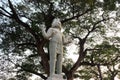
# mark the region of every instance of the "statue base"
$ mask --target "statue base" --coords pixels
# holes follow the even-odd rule
[[[49,77],[48,78],[47,80],[65,80],[67,79],[63,79],[63,75],[59,74],[55,74]]]

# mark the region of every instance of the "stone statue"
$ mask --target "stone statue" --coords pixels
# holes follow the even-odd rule
[[[71,39],[67,40],[69,39],[66,40],[63,35],[61,31],[62,28],[61,23],[59,19],[54,19],[52,23],[51,28],[50,27],[46,33],[45,29],[42,29],[42,33],[44,37],[45,38],[49,40],[49,52],[50,56],[49,54],[50,58],[50,63],[49,61],[50,67],[50,76],[54,75],[54,74],[61,74],[62,72],[62,65],[63,51],[63,44],[66,44],[71,42]],[[55,73],[55,69],[56,69],[56,73]]]

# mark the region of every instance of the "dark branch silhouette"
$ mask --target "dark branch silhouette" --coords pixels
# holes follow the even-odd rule
[[[36,44],[32,43],[20,43],[22,44],[17,44],[18,48],[20,46],[28,45],[36,47]]]
[[[8,57],[8,61],[9,61],[17,67],[19,67],[24,71],[37,75],[41,77],[41,78],[46,80],[48,78],[44,76],[43,73],[40,73],[29,69],[25,68],[24,67],[20,65],[15,63]]]
[[[64,23],[74,19],[79,17],[82,16],[90,11],[92,11],[92,9],[87,9],[86,11],[81,14],[78,14],[72,17],[68,18],[65,19],[60,22],[63,23]]]

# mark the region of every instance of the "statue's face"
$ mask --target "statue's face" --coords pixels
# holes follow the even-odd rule
[[[54,19],[52,23],[52,27],[56,28],[54,27],[58,28],[56,27],[61,28],[61,23],[59,19]]]

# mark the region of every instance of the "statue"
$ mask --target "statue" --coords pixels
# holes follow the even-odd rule
[[[45,29],[42,29],[42,33],[44,37],[45,38],[49,40],[49,52],[50,56],[49,54],[50,58],[50,63],[49,61],[50,67],[50,76],[54,75],[54,74],[61,74],[62,72],[62,65],[63,51],[63,44],[66,44],[71,42],[71,39],[67,40],[66,41],[61,31],[62,28],[61,23],[59,19],[54,19],[52,23],[51,28],[50,27],[46,33]],[[56,73],[55,73],[55,69],[56,69]]]

